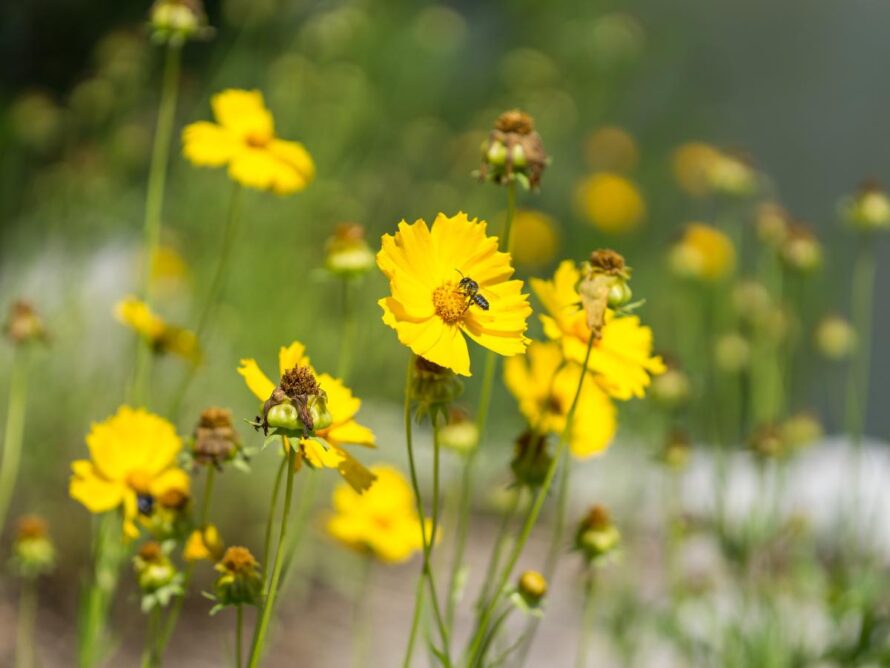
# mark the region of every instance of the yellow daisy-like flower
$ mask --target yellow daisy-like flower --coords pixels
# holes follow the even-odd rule
[[[559,345],[554,343],[533,342],[524,357],[517,356],[506,360],[504,372],[505,384],[517,400],[521,412],[535,431],[562,434],[566,424],[566,420],[580,380],[581,364],[565,362]],[[577,458],[585,458],[605,451],[613,439],[617,427],[615,407],[609,397],[597,384],[593,376],[586,378],[580,394],[569,442],[571,451]]]
[[[592,346],[588,369],[595,375],[598,385],[613,398],[624,400],[634,397],[642,398],[651,382],[651,375],[663,373],[666,367],[660,357],[652,356],[653,338],[651,329],[641,324],[637,316],[617,317],[613,311],[607,310],[600,338]],[[571,260],[561,262],[552,280],[531,279],[531,286],[550,315],[540,315],[547,338],[559,342],[565,359],[581,365],[584,359],[591,333],[576,287],[581,277],[580,271]]]
[[[580,182],[576,190],[576,202],[579,209],[593,226],[605,233],[624,233],[637,229],[646,213],[645,201],[637,186],[630,180],[620,175],[611,173],[596,173]]]
[[[183,552],[183,560],[191,562],[204,560],[213,561],[219,560],[222,557],[225,546],[218,529],[214,524],[208,524],[202,529],[194,529],[187,539]]]
[[[92,513],[102,513],[121,507],[123,511],[125,535],[129,538],[137,538],[139,531],[135,520],[141,515],[151,514],[155,499],[170,494],[188,494],[190,481],[187,473],[177,466],[176,457],[183,445],[172,424],[160,417],[144,410],[121,406],[115,415],[100,423],[94,423],[86,440],[92,459],[74,461],[72,465],[73,475],[70,482],[69,492],[72,498],[80,502]]]
[[[468,218],[463,212],[451,217],[440,213],[430,229],[422,219],[412,224],[402,221],[396,234],[383,236],[381,249],[377,255],[377,264],[389,280],[391,295],[378,301],[384,312],[383,321],[397,332],[399,340],[417,355],[464,376],[470,376],[469,350],[464,335],[498,354],[509,356],[523,353],[529,341],[524,334],[531,309],[521,280],[509,280],[513,273],[510,255],[499,251],[497,238],[486,236],[486,222]],[[472,300],[460,283],[463,278],[475,283],[487,308]]]
[[[365,494],[359,495],[346,484],[338,485],[333,494],[334,513],[328,518],[326,528],[331,536],[351,549],[369,552],[379,560],[389,563],[403,562],[423,548],[422,531],[429,532],[431,528],[431,521],[425,518],[422,525],[418,516],[413,492],[407,480],[398,470],[390,466],[377,465],[370,469],[376,476],[376,482]]]
[[[321,388],[327,394],[327,406],[332,418],[331,426],[315,431],[315,437],[324,441],[330,447],[326,448],[313,439],[299,439],[298,464],[305,460],[314,468],[336,468],[352,487],[360,492],[369,488],[374,480],[374,475],[344,449],[344,445],[358,445],[375,448],[375,438],[372,431],[354,420],[362,404],[341,381],[327,374],[317,374],[313,371]],[[254,359],[242,359],[238,371],[253,394],[262,401],[268,400],[277,386],[261,369]],[[305,354],[305,345],[295,341],[288,346],[279,348],[279,376],[298,365],[312,368],[309,359]]]
[[[314,179],[315,167],[312,158],[301,143],[279,139],[275,135],[272,113],[265,107],[262,94],[258,91],[230,89],[212,96],[211,105],[216,123],[202,121],[193,123],[185,127],[182,134],[184,156],[195,165],[210,167],[228,166],[229,178],[244,186],[274,192],[280,195],[290,194],[304,189]]]
[[[712,282],[718,281],[728,276],[734,270],[736,258],[735,248],[730,238],[718,229],[702,223],[691,223],[686,226],[683,236],[670,250],[670,264],[674,272],[681,276]]]
[[[128,296],[115,305],[115,314],[118,321],[132,329],[147,342],[150,347],[157,353],[170,353],[197,365],[201,359],[201,351],[196,335],[192,331],[169,324],[159,316],[153,312],[147,304],[133,296]]]

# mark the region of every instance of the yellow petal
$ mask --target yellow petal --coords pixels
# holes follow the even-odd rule
[[[344,457],[344,453],[330,445],[326,448],[316,440],[312,439],[301,439],[300,443],[302,455],[310,465],[316,468],[338,468]]]
[[[283,376],[285,372],[296,366],[310,366],[309,358],[305,354],[305,346],[298,341],[293,341],[290,345],[281,347],[279,351],[279,375]]]
[[[101,513],[114,509],[121,504],[125,487],[122,483],[109,481],[99,476],[90,462],[85,460],[73,461],[72,468],[74,474],[70,480],[69,491],[70,496],[81,503],[92,513]]]
[[[345,451],[341,450],[340,452],[343,458],[338,467],[338,471],[345,480],[356,492],[361,493],[369,489],[374,483],[376,479],[376,475],[369,470]]]
[[[241,359],[238,372],[244,379],[248,387],[255,396],[262,401],[268,400],[275,388],[275,384],[263,373],[254,359]]]
[[[271,140],[274,135],[274,122],[271,114],[265,107],[262,94],[258,91],[251,91],[235,89],[229,89],[214,95],[210,101],[214,116],[219,124],[243,140],[251,139],[258,143]]]
[[[236,134],[219,125],[204,121],[187,125],[182,132],[183,150],[184,157],[195,165],[211,167],[218,167],[227,164],[243,147],[243,140]]]
[[[289,164],[279,159],[266,148],[246,147],[234,155],[229,165],[229,175],[231,179],[247,187],[263,190],[269,190],[281,195],[291,194],[304,188],[307,183],[306,179]]]
[[[331,427],[324,436],[336,445],[360,445],[373,447],[375,443],[375,437],[373,433],[369,428],[351,420],[342,424]]]
[[[268,146],[269,151],[280,160],[288,165],[298,174],[302,177],[303,183],[301,187],[305,187],[314,179],[315,173],[315,165],[311,156],[301,143],[276,139],[271,142]]]
[[[150,488],[150,493],[154,496],[161,496],[167,492],[174,491],[181,492],[188,495],[190,488],[190,478],[186,472],[178,468],[170,468],[157,476],[152,482]]]

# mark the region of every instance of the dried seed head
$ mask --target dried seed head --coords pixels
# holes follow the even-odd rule
[[[542,173],[549,161],[539,135],[534,129],[534,121],[530,116],[518,110],[512,110],[501,114],[482,146],[482,164],[478,172],[479,178],[503,185],[516,182],[528,189],[539,187]]]
[[[140,548],[138,552],[138,557],[146,563],[160,563],[164,557],[163,551],[160,544],[155,541],[146,541]]]
[[[234,427],[231,412],[227,409],[211,407],[204,410],[201,415],[194,434],[193,453],[196,461],[200,464],[211,464],[218,465],[233,458],[240,447],[240,438]]]
[[[237,575],[243,575],[252,573],[258,566],[258,562],[248,548],[240,546],[232,546],[227,549],[220,562],[221,567],[230,573]]]
[[[610,249],[598,249],[591,253],[589,262],[594,272],[616,277],[629,278],[629,269],[626,265],[624,257],[620,254]]]
[[[319,394],[320,390],[317,380],[311,369],[306,366],[297,365],[285,372],[280,381],[280,387],[287,396],[293,400]]]
[[[47,523],[41,517],[34,515],[25,515],[18,520],[17,525],[16,538],[12,547],[11,567],[14,572],[21,577],[31,579],[51,571],[55,564],[56,550],[48,534]]]
[[[47,537],[48,533],[48,527],[47,523],[42,517],[35,515],[26,515],[19,518],[17,525],[17,541],[40,539]]]
[[[614,551],[620,543],[621,537],[617,529],[613,524],[607,510],[602,505],[594,505],[579,524],[575,539],[575,547],[582,553],[589,563],[599,560]]]
[[[14,344],[23,344],[32,341],[46,341],[47,336],[43,321],[31,303],[23,300],[17,300],[11,304],[4,330],[7,336]]]
[[[511,463],[511,468],[514,474],[517,484],[532,487],[537,487],[543,484],[553,460],[548,450],[547,436],[528,429],[516,440],[514,451],[514,457]]]
[[[518,109],[513,109],[502,113],[495,121],[495,129],[504,133],[513,133],[521,135],[527,135],[534,132],[534,121],[532,117],[526,113]]]

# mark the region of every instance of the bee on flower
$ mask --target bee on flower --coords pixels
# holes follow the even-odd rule
[[[459,213],[451,217],[439,214],[430,228],[422,219],[412,224],[402,221],[396,234],[383,236],[381,249],[377,256],[377,264],[389,281],[391,296],[379,300],[384,323],[396,330],[399,340],[417,355],[439,366],[464,376],[472,375],[466,337],[497,353],[508,357],[523,353],[528,343],[525,333],[531,309],[521,280],[510,280],[513,273],[509,254],[498,251],[498,239],[486,235],[486,223]]]
[[[262,413],[255,425],[266,432],[281,435],[287,447],[291,447],[291,440],[295,440],[298,448],[297,466],[304,462],[314,468],[336,468],[353,488],[360,492],[371,486],[374,475],[345,450],[345,445],[375,446],[374,432],[354,420],[362,403],[341,381],[327,374],[316,374],[302,344],[296,341],[279,350],[279,364],[280,382],[276,384],[264,373],[254,359],[242,359],[238,371],[253,394],[263,402]]]

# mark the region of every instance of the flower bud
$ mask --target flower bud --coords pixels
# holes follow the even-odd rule
[[[530,430],[523,433],[517,440],[515,444],[514,455],[511,466],[517,484],[532,487],[537,487],[543,484],[553,460],[548,451],[547,436]]]
[[[439,441],[442,446],[460,454],[468,454],[477,448],[479,440],[479,432],[476,423],[470,419],[464,411],[453,408],[449,412],[447,423],[439,429]]]
[[[299,413],[296,407],[290,403],[283,403],[270,407],[265,416],[267,424],[270,428],[288,431],[297,431],[303,428],[303,424],[300,419]]]
[[[715,343],[715,361],[719,369],[728,373],[736,373],[747,367],[750,361],[751,353],[751,348],[748,340],[739,333],[732,332],[720,336]]]
[[[806,224],[796,223],[789,227],[787,238],[780,249],[780,256],[785,265],[791,269],[803,273],[809,273],[819,268],[822,263],[822,246],[812,231]]]
[[[416,418],[421,419],[427,415],[431,415],[438,411],[446,416],[451,404],[463,393],[463,383],[451,370],[440,366],[417,355],[415,362],[412,379],[412,398],[416,405]]]
[[[594,505],[579,524],[575,539],[575,548],[580,551],[587,561],[591,563],[598,561],[612,553],[617,549],[622,538],[616,527],[612,523],[608,512],[602,505]]]
[[[790,218],[787,212],[781,206],[771,203],[764,203],[758,208],[755,220],[755,229],[760,242],[772,248],[779,248],[787,237]]]
[[[523,600],[530,608],[537,608],[548,591],[548,584],[546,579],[539,571],[529,570],[522,573],[518,581],[517,591]]]
[[[874,182],[868,182],[862,186],[856,194],[845,199],[841,205],[842,213],[847,223],[856,228],[867,231],[885,229],[890,228],[890,199],[881,186]]]
[[[755,192],[757,185],[756,173],[746,159],[740,156],[727,153],[721,151],[707,167],[707,178],[714,191],[727,195],[738,197],[748,196]]]
[[[237,605],[258,605],[262,597],[262,579],[258,569],[259,565],[255,558],[247,548],[239,546],[232,546],[227,549],[223,557],[215,566],[215,570],[220,574],[214,585],[214,595],[218,605],[226,606]]]
[[[549,161],[539,135],[534,129],[534,121],[530,116],[518,110],[504,112],[497,120],[495,126],[482,146],[482,164],[477,172],[480,179],[503,185],[516,181],[526,188],[535,188],[539,186],[542,173]]]
[[[16,345],[26,344],[32,341],[47,341],[47,334],[42,320],[32,304],[23,300],[19,300],[12,303],[9,309],[7,320],[4,329],[6,336]]]
[[[777,426],[773,424],[765,424],[757,428],[749,439],[749,446],[754,454],[763,459],[776,459],[784,457],[789,453],[788,444],[785,440],[782,430]]]
[[[843,317],[835,315],[828,315],[816,326],[815,337],[815,344],[820,353],[828,359],[836,361],[847,359],[856,348],[857,338],[856,332],[852,325]]]
[[[798,450],[810,445],[822,438],[824,434],[823,426],[814,414],[804,411],[788,417],[780,426],[782,440],[793,450]]]
[[[207,39],[212,33],[212,29],[207,26],[207,19],[201,0],[157,0],[150,10],[149,21],[152,32],[152,38],[155,42],[179,45],[190,39]]]
[[[361,275],[370,270],[375,264],[375,257],[364,237],[365,230],[361,225],[350,223],[339,224],[334,233],[327,241],[325,247],[325,266],[332,273],[345,277]]]
[[[177,573],[171,561],[164,553],[160,544],[154,541],[147,541],[140,548],[133,561],[138,583],[143,593],[152,593],[173,583]]]
[[[17,535],[13,545],[12,566],[14,572],[24,578],[34,578],[50,572],[54,568],[56,553],[55,548],[48,535],[47,524],[41,517],[33,515],[26,515],[19,519],[17,525]]]

